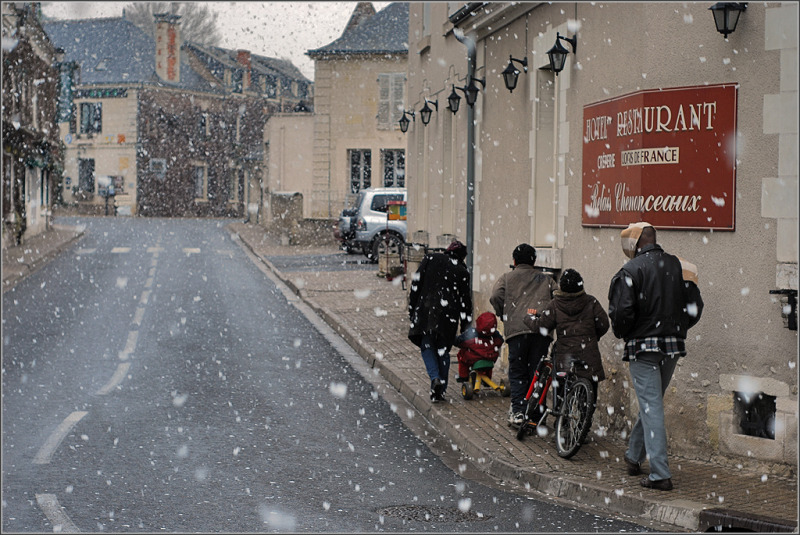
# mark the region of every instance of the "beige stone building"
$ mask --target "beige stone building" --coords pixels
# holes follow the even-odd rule
[[[58,72],[53,66],[60,54],[41,27],[39,5],[4,2],[2,7],[2,249],[21,243],[26,239],[49,229],[51,211],[56,195],[55,186],[59,180],[63,165],[63,157],[56,124],[58,84]]]
[[[328,45],[308,52],[315,64],[314,125],[314,162],[311,218],[335,218],[354,195],[364,187],[405,186],[405,142],[398,123],[404,111],[407,62],[407,32],[409,3],[393,3],[377,13],[370,2],[359,2],[341,37]]]
[[[124,18],[116,18],[51,21],[43,26],[54,43],[65,50],[65,60],[61,62],[60,137],[65,147],[63,200],[84,210],[103,213],[109,184],[115,188],[112,205],[116,204],[119,215],[165,216],[211,216],[242,217],[250,209],[253,183],[259,182],[265,167],[264,124],[271,113],[308,113],[314,86],[289,61],[254,54],[244,49],[231,50],[183,41],[180,16],[163,13],[154,15],[154,38]]]
[[[264,131],[264,142],[266,149],[266,176],[263,190],[264,194],[259,203],[255,198],[250,202],[259,204],[262,208],[261,212],[265,217],[264,221],[270,221],[273,216],[269,199],[269,193],[279,193],[294,192],[302,194],[303,208],[302,218],[312,218],[313,164],[313,151],[314,117],[312,113],[279,113],[271,116],[266,123]]]
[[[732,33],[721,35],[707,3],[497,3],[410,3],[407,105],[417,112],[407,134],[409,239],[436,245],[442,235],[455,235],[470,246],[476,313],[491,309],[487,299],[495,281],[508,267],[514,246],[527,241],[537,248],[540,264],[556,273],[571,266],[583,274],[587,291],[606,305],[610,279],[626,260],[620,247],[619,230],[632,221],[647,220],[659,228],[658,240],[666,250],[698,264],[705,309],[701,322],[690,332],[687,349],[665,398],[671,454],[739,463],[765,463],[791,471],[797,468],[798,331],[786,328],[787,297],[770,291],[797,290],[798,194],[798,6],[794,3],[748,3]],[[608,379],[601,384],[594,430],[626,436],[638,409],[620,342],[610,333],[600,340]],[[567,54],[565,67],[557,75],[547,54],[558,41]],[[507,89],[502,75],[512,57],[528,63],[511,62],[520,71],[516,89]],[[426,127],[418,119],[426,99],[439,103]],[[478,93],[473,109],[464,101],[472,73]],[[461,98],[456,114],[445,106],[452,93]]]

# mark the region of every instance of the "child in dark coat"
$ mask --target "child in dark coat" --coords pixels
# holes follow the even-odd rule
[[[577,375],[587,378],[594,384],[596,397],[598,383],[606,378],[604,371],[598,341],[609,329],[609,317],[597,299],[585,292],[581,275],[575,269],[566,269],[560,279],[560,290],[554,292],[554,297],[550,304],[536,316],[527,316],[523,321],[530,329],[539,330],[543,333],[556,333],[557,338],[553,350],[554,361],[558,370],[563,370],[566,364],[566,359],[571,356],[579,358],[587,364],[588,368],[576,370]]]
[[[470,327],[456,338],[455,345],[460,348],[457,356],[459,367],[459,375],[458,382],[465,382],[469,380],[470,367],[480,360],[488,360],[494,363],[499,356],[504,339],[497,331],[497,319],[494,313],[484,311],[476,320],[474,327]],[[491,369],[484,372],[487,377],[491,378]]]

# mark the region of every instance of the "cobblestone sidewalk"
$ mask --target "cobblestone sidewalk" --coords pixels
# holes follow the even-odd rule
[[[508,401],[495,392],[480,392],[473,400],[465,401],[455,387],[455,375],[451,378],[447,403],[431,404],[429,397],[430,383],[416,347],[407,338],[406,294],[398,278],[391,282],[377,276],[377,270],[342,272],[278,271],[269,258],[291,254],[292,247],[281,246],[256,226],[234,223],[229,228],[263,261],[353,347],[372,366],[376,368],[432,423],[480,467],[494,477],[521,487],[596,508],[610,514],[620,513],[643,520],[667,524],[681,529],[695,531],[716,525],[732,525],[756,531],[797,531],[797,478],[781,478],[728,467],[671,457],[675,489],[668,493],[642,488],[638,483],[642,476],[628,477],[623,460],[625,445],[621,439],[593,434],[590,441],[570,460],[561,459],[555,450],[552,435],[518,441],[513,430],[506,425]],[[294,247],[294,254],[319,254],[322,249],[306,250]]]

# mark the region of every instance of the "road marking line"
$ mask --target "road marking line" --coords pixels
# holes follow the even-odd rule
[[[156,253],[160,252],[164,250],[162,247],[148,247],[147,249],[147,253]]]
[[[151,261],[151,266],[154,267],[157,265],[157,255],[154,255],[153,259]]]
[[[198,248],[183,248],[183,252],[187,254],[187,255],[194,254],[198,254],[202,251]]]
[[[145,288],[149,288],[152,286],[153,282],[153,277],[149,277],[146,281],[145,286]]]
[[[75,251],[75,255],[79,256],[82,255],[86,254],[87,255],[96,252],[96,248],[80,248]]]
[[[130,252],[131,248],[129,247],[114,247],[111,252],[114,253],[126,253]]]
[[[155,267],[151,267],[149,271],[148,276],[153,277],[155,273],[156,269]]]
[[[145,309],[141,307],[138,307],[135,313],[134,320],[133,318],[133,323],[138,326],[142,325],[141,324]]]
[[[110,392],[123,380],[129,369],[131,364],[130,362],[127,362],[118,364],[117,369],[110,380],[104,387],[97,391],[96,395],[104,395]]]
[[[85,411],[75,411],[68,416],[48,438],[42,446],[34,459],[34,464],[45,464],[49,463],[54,452],[73,427],[76,424],[88,413]]]
[[[122,352],[120,352],[119,357],[122,360],[128,360],[129,357],[135,350],[136,345],[138,337],[138,331],[129,331],[128,338],[125,346]]]
[[[147,304],[151,293],[151,290],[146,290],[142,292],[142,295],[140,300],[141,304]]]
[[[63,510],[54,494],[36,494],[36,499],[39,506],[52,524],[54,533],[79,533],[80,531],[66,514]]]

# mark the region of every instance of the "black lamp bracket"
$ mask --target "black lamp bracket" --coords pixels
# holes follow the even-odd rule
[[[510,55],[510,62],[516,62],[522,65],[523,67],[523,71],[527,73],[528,71],[528,63],[527,56],[520,60]]]
[[[557,31],[557,39],[566,41],[567,42],[572,46],[573,52],[575,55],[577,52],[577,37],[575,34],[574,36],[570,38],[568,37],[562,36]]]

